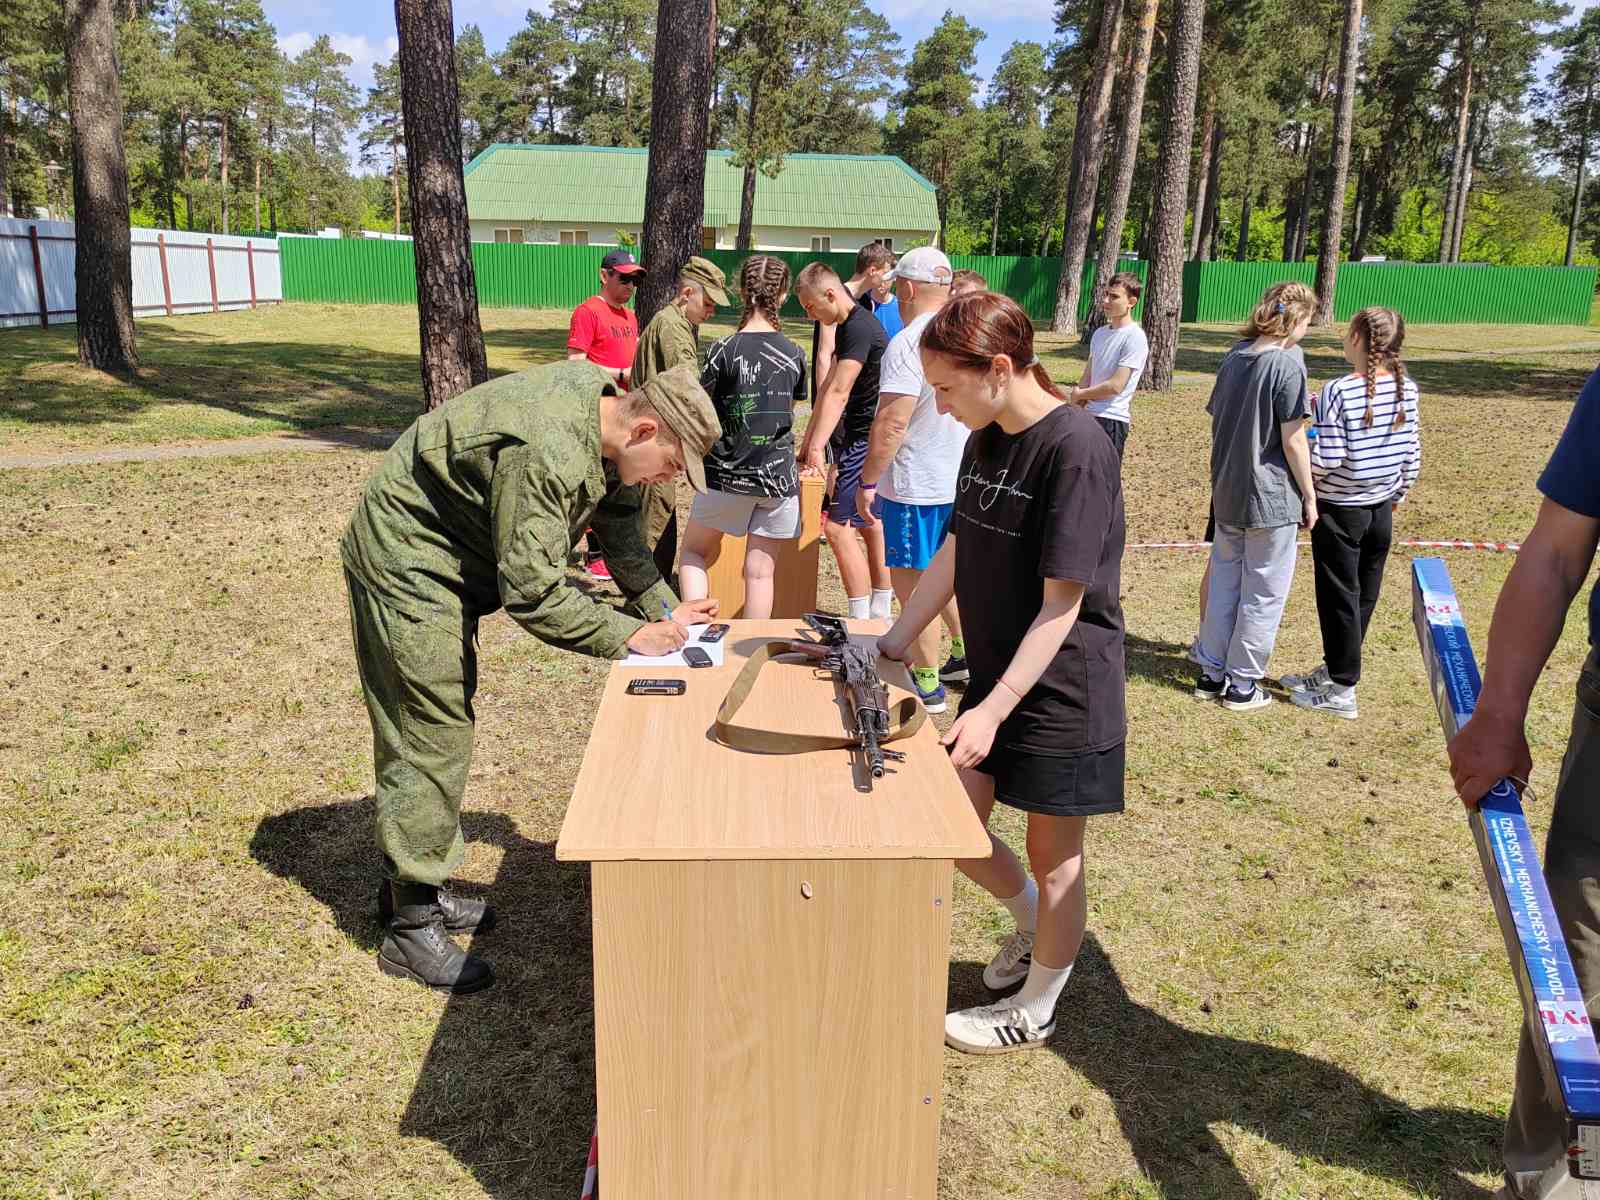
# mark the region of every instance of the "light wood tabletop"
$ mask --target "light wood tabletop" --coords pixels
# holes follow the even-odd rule
[[[800,638],[804,625],[792,620],[731,621],[723,666],[714,669],[612,667],[558,842],[557,859],[583,861],[753,859],[943,859],[984,857],[991,847],[930,720],[911,737],[891,743],[906,759],[890,763],[867,792],[860,756],[844,749],[775,756],[735,750],[714,740],[717,709],[747,658],[767,642]],[[846,711],[834,681],[812,664],[788,658],[768,662],[737,719],[740,725],[798,733],[843,735]],[[683,696],[629,696],[624,687],[639,677],[682,678],[688,685]],[[911,694],[909,677],[900,665],[880,659],[879,669],[889,686],[891,706]],[[884,622],[850,622],[851,634],[860,641],[884,630]]]

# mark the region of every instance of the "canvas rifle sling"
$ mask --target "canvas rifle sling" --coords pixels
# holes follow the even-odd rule
[[[794,653],[789,642],[774,641],[765,644],[747,660],[722,702],[715,721],[715,734],[719,742],[734,749],[766,754],[797,754],[815,751],[857,747],[857,742],[850,736],[794,733],[736,725],[734,718],[749,696],[762,669],[769,661],[781,655]],[[926,716],[924,708],[915,698],[908,697],[891,706],[889,730],[879,741],[884,744],[910,736],[920,727]],[[812,659],[809,664],[816,667],[818,660]]]

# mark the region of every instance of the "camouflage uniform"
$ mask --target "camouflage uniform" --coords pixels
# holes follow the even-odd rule
[[[631,386],[640,387],[655,375],[680,364],[698,365],[698,332],[676,304],[668,304],[654,315],[641,335],[632,366]],[[677,486],[675,482],[648,485],[642,489],[642,509],[646,544],[653,550],[660,542],[676,512]]]
[[[587,362],[563,362],[507,376],[470,390],[415,422],[393,446],[367,485],[341,543],[359,672],[374,732],[377,787],[377,840],[391,878],[441,885],[464,856],[458,814],[472,746],[478,620],[502,607],[527,630],[551,645],[604,658],[624,657],[628,640],[646,621],[590,599],[566,582],[568,552],[589,525],[603,537],[613,577],[637,613],[659,620],[662,601],[675,608],[679,599],[660,577],[641,539],[639,489],[608,478],[601,454],[598,398],[610,385],[611,374]]]

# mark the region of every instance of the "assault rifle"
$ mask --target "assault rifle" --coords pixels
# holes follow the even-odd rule
[[[820,641],[798,640],[791,643],[792,648],[817,660],[820,668],[829,672],[839,684],[849,712],[850,735],[855,748],[861,752],[871,778],[881,778],[885,770],[885,759],[904,761],[903,753],[884,749],[881,743],[891,731],[887,689],[878,672],[876,651],[849,640],[845,624],[841,618],[827,614],[809,613],[802,618],[818,636]]]

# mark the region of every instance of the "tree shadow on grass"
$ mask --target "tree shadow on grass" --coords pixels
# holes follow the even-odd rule
[[[1568,365],[1553,365],[1546,360],[1555,352],[1541,352],[1510,347],[1503,358],[1492,357],[1494,346],[1474,347],[1474,358],[1458,353],[1422,351],[1405,362],[1407,373],[1415,379],[1423,395],[1456,399],[1496,397],[1572,402],[1594,368],[1588,359]],[[1214,376],[1224,356],[1240,339],[1236,330],[1183,326],[1174,363],[1177,372]],[[1316,388],[1351,371],[1339,343],[1320,334],[1302,345],[1311,387]],[[1552,332],[1552,344],[1559,334]]]
[[[498,977],[493,988],[481,994],[444,1000],[438,1025],[397,1133],[441,1143],[495,1200],[569,1200],[578,1192],[595,1117],[592,967],[586,864],[557,864],[552,845],[524,838],[509,815],[471,810],[461,815],[465,839],[497,846],[504,852],[494,883],[487,889],[464,885],[460,891],[492,900],[501,919],[495,929],[474,937],[468,949],[491,959]],[[262,820],[251,842],[251,855],[272,873],[294,881],[330,909],[341,931],[366,952],[374,955],[383,938],[376,916],[377,855],[372,842],[374,803],[370,799],[306,807]]]
[[[1442,1200],[1486,1200],[1491,1194],[1462,1176],[1497,1172],[1502,1121],[1482,1111],[1454,1108],[1415,1108],[1375,1089],[1341,1068],[1294,1051],[1183,1026],[1131,999],[1098,940],[1088,937],[1079,955],[1063,1010],[1074,1014],[1060,1023],[1048,1046],[1111,1100],[1141,1170],[1172,1200],[1254,1200],[1258,1195],[1213,1132],[1215,1126],[1232,1125],[1313,1163],[1354,1170]],[[949,993],[952,1008],[990,1001],[978,962],[953,964]],[[1213,1019],[1196,1010],[1197,1024]]]

